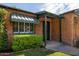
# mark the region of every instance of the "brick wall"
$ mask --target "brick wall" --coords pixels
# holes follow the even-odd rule
[[[27,16],[31,16],[36,17],[36,15],[32,14],[19,11],[11,9],[4,8],[8,11],[7,17],[6,15],[5,17],[4,21],[5,19],[5,24],[7,32],[8,38],[8,48],[12,48],[11,47],[13,36],[13,25],[10,18],[10,15],[15,12],[16,13],[21,14]]]
[[[51,26],[52,32],[51,31],[52,34],[52,40],[59,41],[60,39],[60,26],[59,19],[57,18],[53,19],[52,20]]]
[[[52,40],[59,41],[60,37],[60,33],[59,20],[58,18],[54,19],[52,16],[52,18],[48,18],[50,19],[46,21],[49,22],[50,22],[50,40]],[[40,17],[40,23],[35,25],[35,33],[39,35],[43,35],[43,26],[42,28],[43,24],[43,21],[45,21],[44,17]]]
[[[79,16],[76,15],[76,18],[74,14],[73,24],[74,22],[73,26],[75,27],[73,27],[74,33],[73,31],[74,37],[74,39],[73,42],[74,40],[73,44],[76,45],[77,43],[78,41],[79,43]]]
[[[64,14],[64,20],[63,18],[61,22],[62,26],[60,27],[62,27],[61,31],[62,29],[62,37],[61,35],[62,39],[62,42],[67,43],[65,44],[73,45],[73,40],[74,36],[73,31],[74,33],[73,26],[73,16],[74,16],[72,12]]]
[[[79,27],[79,24],[78,27],[75,29],[74,28],[74,24],[73,26],[74,22],[74,14],[72,12],[64,14],[64,17],[66,18],[62,19],[61,23],[62,27],[61,25],[62,28],[61,29],[62,33],[61,31],[62,35],[61,34],[62,39],[62,42],[67,43],[65,44],[73,45],[73,41],[75,40],[75,30],[76,30],[77,37],[79,37],[79,29],[78,31]],[[7,30],[8,37],[9,47],[10,47],[12,42],[13,36],[13,25],[11,21],[10,22],[11,18],[10,20],[10,14],[14,12],[17,13],[27,16],[31,16],[36,17],[36,15],[34,14],[27,13],[15,10],[11,9],[6,9],[8,12],[8,16],[7,14],[5,21],[6,21],[6,25],[5,23]],[[50,39],[52,40],[59,41],[60,39],[60,27],[59,18],[52,18],[54,17],[50,18],[51,19],[47,21],[50,22]],[[42,28],[43,23],[44,19],[45,21],[44,17],[40,17],[40,22],[38,24],[34,24],[34,28],[35,34],[42,35],[43,35],[43,26]]]
[[[38,24],[35,25],[35,34],[39,35],[43,35],[43,26],[42,28],[44,19],[43,17],[38,18],[40,19]]]

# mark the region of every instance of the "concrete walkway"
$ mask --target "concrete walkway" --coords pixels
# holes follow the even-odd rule
[[[62,52],[76,56],[79,56],[79,49],[77,48],[66,45],[63,44],[58,42],[52,41],[48,41],[46,47],[48,49],[58,51]]]

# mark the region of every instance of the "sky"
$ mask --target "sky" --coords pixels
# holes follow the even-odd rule
[[[42,10],[45,10],[58,15],[64,13],[75,9],[79,9],[79,3],[46,3],[48,4],[44,4]]]
[[[79,3],[2,3],[2,4],[7,6],[14,7],[28,11],[35,12],[43,11],[47,11],[58,15],[63,13],[66,12],[76,9],[78,9],[79,7]]]
[[[43,3],[2,3],[2,4],[7,6],[14,7],[28,11],[35,12],[41,11],[40,10],[42,7]]]

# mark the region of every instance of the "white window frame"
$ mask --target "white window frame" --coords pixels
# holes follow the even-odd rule
[[[22,32],[20,32],[20,22],[16,22],[18,23],[18,31],[16,32],[12,32],[16,34],[20,33],[34,33],[34,23],[33,26],[33,31],[30,31],[30,22],[29,25],[29,31],[27,32],[25,30],[25,22],[23,22],[24,24],[24,31]]]

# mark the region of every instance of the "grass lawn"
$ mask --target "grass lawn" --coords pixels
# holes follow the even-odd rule
[[[28,49],[30,50],[26,50],[18,52],[14,52],[13,55],[16,56],[68,56],[70,55],[60,52],[47,50],[45,49]]]

